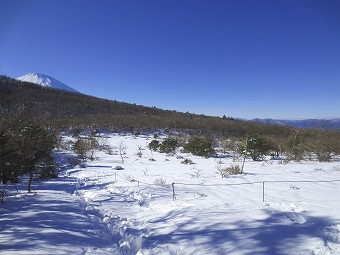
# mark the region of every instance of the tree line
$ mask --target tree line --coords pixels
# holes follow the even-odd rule
[[[154,107],[149,107],[128,103],[98,98],[78,93],[74,93],[61,90],[42,87],[31,83],[19,81],[5,76],[0,76],[0,106],[8,111],[12,111],[18,105],[24,105],[25,109],[31,113],[44,119],[52,125],[59,128],[83,129],[88,128],[105,128],[109,130],[127,129],[131,130],[138,129],[155,129],[159,128],[168,129],[194,130],[198,132],[219,132],[225,134],[236,136],[248,133],[268,134],[269,133],[286,133],[290,131],[284,126],[264,124],[244,121],[231,118],[221,117],[215,117],[189,113],[184,113],[171,110],[164,110]]]

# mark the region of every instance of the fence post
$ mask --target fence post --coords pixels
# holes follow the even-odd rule
[[[174,181],[172,184],[173,194],[173,201],[176,200],[175,189],[174,185],[175,185]]]
[[[263,202],[265,202],[265,182],[263,182]]]
[[[138,181],[138,190],[140,186],[140,181]]]
[[[115,182],[117,182],[117,173],[115,171]]]

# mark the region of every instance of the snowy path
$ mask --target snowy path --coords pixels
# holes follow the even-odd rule
[[[10,198],[4,203],[0,205],[0,254],[104,254],[113,254],[112,249],[113,244],[112,235],[98,217],[85,211],[78,197],[72,194],[75,189],[75,183],[74,179],[64,178],[65,177],[39,184],[37,193],[23,198]]]

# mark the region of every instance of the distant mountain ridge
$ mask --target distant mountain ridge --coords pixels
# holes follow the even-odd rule
[[[44,87],[48,87],[52,88],[59,89],[71,92],[79,92],[56,79],[48,75],[37,73],[30,73],[15,79],[22,81],[29,82],[40,85]]]
[[[261,119],[257,118],[250,121],[255,122],[270,124],[286,125],[299,128],[315,128],[331,130],[339,130],[340,128],[340,118],[326,119],[301,119],[297,120],[273,119],[268,118],[266,119]]]

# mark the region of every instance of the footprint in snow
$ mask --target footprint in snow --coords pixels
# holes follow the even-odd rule
[[[285,213],[285,216],[290,220],[295,223],[302,224],[304,224],[306,221],[305,217],[298,213],[292,212],[287,212],[289,213]]]

